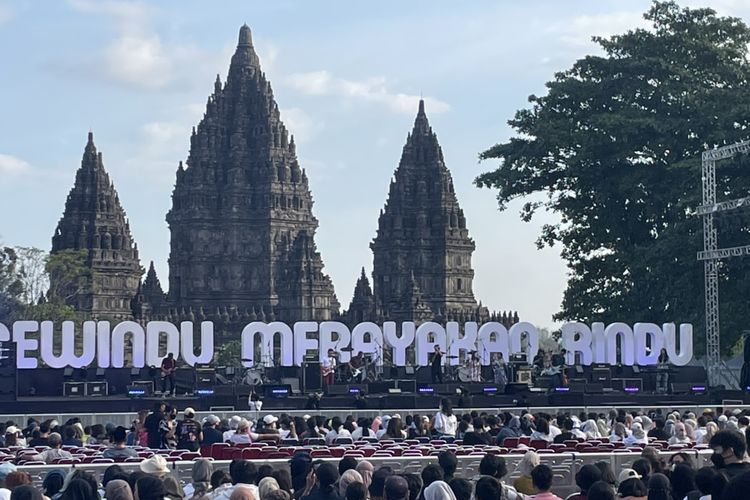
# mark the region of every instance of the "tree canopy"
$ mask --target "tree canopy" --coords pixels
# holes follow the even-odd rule
[[[701,153],[707,148],[750,138],[750,105],[748,53],[750,29],[738,18],[720,17],[712,9],[686,9],[673,2],[656,2],[644,16],[651,26],[607,38],[594,37],[604,54],[584,57],[546,83],[547,95],[529,97],[530,107],[518,111],[508,123],[518,135],[483,152],[479,158],[500,160],[497,168],[477,176],[476,185],[496,189],[501,210],[511,201],[537,193],[547,194],[545,201],[524,203],[520,216],[528,222],[539,209],[559,213],[561,223],[544,226],[537,242],[538,247],[559,244],[570,272],[561,307],[555,318],[561,320],[648,322],[693,322],[697,345],[702,346],[704,329],[703,265],[695,256],[703,248],[701,219],[690,213],[701,204]],[[720,293],[723,348],[734,345],[747,321],[750,259],[729,261],[722,265]],[[744,157],[717,165],[719,200],[747,196],[750,191],[750,166]],[[719,246],[750,244],[746,229],[748,217],[740,212],[720,227]]]

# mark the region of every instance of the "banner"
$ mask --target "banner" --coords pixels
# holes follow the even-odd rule
[[[507,361],[512,354],[525,354],[529,364],[539,351],[539,332],[533,324],[521,321],[508,328],[496,321],[482,324],[449,322],[444,325],[428,321],[417,326],[414,322],[361,323],[350,329],[341,322],[298,322],[291,326],[281,322],[251,322],[240,331],[243,365],[248,367],[260,363],[279,366],[299,366],[310,353],[322,360],[330,349],[337,351],[341,362],[347,362],[359,352],[369,355],[377,363],[382,364],[387,352],[394,366],[405,366],[412,355],[416,366],[426,366],[436,345],[450,357],[449,364],[458,365],[469,351],[477,351],[483,365],[490,365],[496,353],[502,353]],[[183,322],[178,325],[161,321],[148,322],[145,326],[131,320],[112,325],[106,321],[86,321],[79,332],[72,321],[63,322],[57,329],[51,321],[16,321],[10,328],[0,323],[0,343],[15,342],[17,369],[37,369],[39,357],[46,365],[54,368],[94,366],[104,368],[125,366],[126,350],[130,351],[133,367],[158,366],[167,353],[189,365],[212,363],[214,356],[214,327],[212,322],[201,322],[197,333],[193,322]],[[693,330],[691,324],[680,324],[678,333],[675,324],[636,323],[632,328],[624,323],[594,323],[568,322],[561,327],[561,346],[566,352],[566,364],[574,365],[577,354],[582,365],[601,363],[645,366],[656,364],[660,351],[665,348],[671,364],[681,366],[688,364],[693,357]],[[80,353],[75,350],[76,337],[82,337]],[[195,332],[200,341],[194,342]]]

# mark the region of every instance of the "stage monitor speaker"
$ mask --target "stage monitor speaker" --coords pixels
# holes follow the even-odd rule
[[[308,393],[315,391],[320,390],[322,386],[322,379],[320,363],[318,362],[305,362],[303,368],[303,392]]]
[[[291,388],[289,385],[277,384],[268,384],[263,386],[263,391],[264,397],[269,398],[285,398],[291,395]]]
[[[622,378],[622,390],[627,393],[638,393],[642,392],[643,388],[643,383],[642,379],[638,378]]]
[[[327,387],[327,396],[341,396],[349,394],[348,390],[348,386],[344,385],[332,385]]]
[[[689,394],[691,390],[693,384],[688,382],[689,383],[683,382],[672,382],[670,385],[672,394]]]
[[[127,392],[128,396],[133,397],[147,397],[153,394],[153,381],[135,381],[127,386]]]
[[[108,396],[108,381],[96,381],[94,382],[86,382],[86,396]]]
[[[64,396],[69,397],[80,397],[85,396],[85,382],[64,382]]]
[[[391,381],[371,382],[368,385],[368,394],[383,394],[387,393],[389,389],[396,387],[395,382],[396,381],[390,380]]]
[[[583,378],[571,378],[568,382],[568,386],[574,391],[580,387],[582,391],[583,390],[585,389],[586,385],[586,380]]]
[[[589,394],[603,394],[603,388],[604,390],[603,384],[596,382],[585,383],[585,392]]]
[[[525,369],[519,369],[516,373],[516,383],[529,385],[532,381],[532,370],[523,368]]]
[[[611,371],[610,367],[597,367],[592,370],[592,382],[601,383],[605,387],[611,387]]]
[[[289,385],[291,388],[293,393],[298,394],[300,393],[300,381],[299,377],[285,377],[281,379],[281,384],[285,385]]]
[[[416,390],[417,394],[424,395],[430,395],[428,396],[438,395],[439,393],[434,384],[429,384],[421,383],[417,385]]]
[[[397,388],[406,393],[412,393],[416,392],[416,384],[417,386],[416,380],[412,379],[408,380],[397,380]]]
[[[506,385],[505,394],[516,394],[525,392],[529,392],[529,385],[526,383],[509,383]]]
[[[347,394],[354,396],[358,394],[367,394],[367,392],[366,392],[368,388],[366,384],[351,384],[345,387],[347,387]]]

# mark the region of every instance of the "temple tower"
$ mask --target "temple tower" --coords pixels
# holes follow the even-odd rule
[[[75,285],[76,290],[62,290],[68,297],[67,302],[86,316],[95,319],[131,319],[131,301],[135,296],[143,270],[140,265],[137,246],[133,240],[127,219],[114,186],[104,167],[101,153],[97,152],[92,133],[90,131],[80,167],[77,172],[74,184],[67,198],[63,215],[58,224],[52,239],[52,254],[67,250],[87,250],[85,265],[91,270],[88,283]],[[59,289],[52,274],[52,289]]]

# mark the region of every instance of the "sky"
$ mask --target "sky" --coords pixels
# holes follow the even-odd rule
[[[543,225],[557,222],[556,214],[542,213],[526,224],[517,216],[524,200],[513,201],[504,212],[497,209],[496,192],[473,186],[475,176],[497,166],[492,161],[478,162],[478,153],[514,135],[506,121],[528,104],[528,95],[545,93],[545,83],[582,56],[600,53],[591,36],[606,36],[645,26],[642,14],[651,6],[649,0],[487,1],[384,1],[373,3],[321,1],[190,1],[134,2],[122,0],[0,1],[0,242],[6,245],[34,246],[48,250],[91,129],[129,220],[145,268],[152,259],[163,286],[168,284],[169,232],[166,223],[178,162],[187,158],[191,127],[198,124],[218,73],[224,82],[241,24],[248,23],[264,71],[271,82],[284,122],[295,137],[300,162],[308,174],[315,203],[313,210],[321,225],[315,240],[342,306],[347,308],[361,267],[373,271],[369,245],[407,134],[411,130],[420,95],[426,100],[426,112],[441,144],[476,250],[473,256],[475,297],[492,310],[516,310],[522,319],[543,327],[554,327],[553,315],[559,310],[567,272],[558,247],[538,250],[534,243]],[[750,21],[750,3],[742,0],[689,1],[680,5],[703,6]]]

